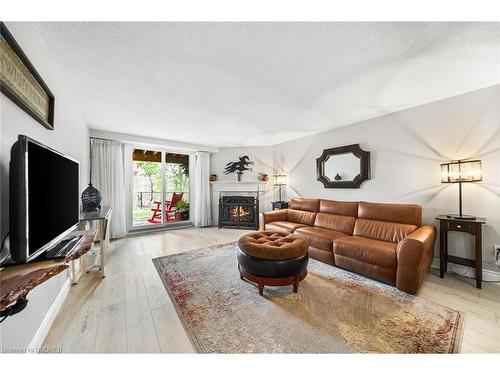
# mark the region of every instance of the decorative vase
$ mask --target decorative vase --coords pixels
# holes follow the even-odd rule
[[[214,182],[217,181],[217,176],[216,174],[212,174],[211,176],[210,174],[210,181]]]
[[[90,182],[88,186],[82,193],[81,198],[84,212],[97,211],[101,210],[101,195],[99,191],[94,187]]]
[[[262,174],[261,179],[263,182],[267,182],[269,178],[270,177],[266,174]]]

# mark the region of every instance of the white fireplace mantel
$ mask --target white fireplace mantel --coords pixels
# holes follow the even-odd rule
[[[270,182],[256,181],[211,181],[210,184],[213,190],[217,192],[222,191],[256,191],[258,190],[262,192],[269,190],[271,186]]]

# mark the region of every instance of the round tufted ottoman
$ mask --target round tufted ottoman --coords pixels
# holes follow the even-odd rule
[[[245,279],[257,283],[259,287],[259,294],[263,295],[264,285],[273,286],[293,285],[293,291],[297,294],[299,282],[305,278],[307,274],[308,254],[308,244],[302,239],[296,237],[291,234],[260,231],[250,233],[240,238],[238,242],[239,250],[237,255],[238,263],[238,267],[241,279]]]

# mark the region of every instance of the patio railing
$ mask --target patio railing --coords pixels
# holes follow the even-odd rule
[[[154,201],[161,201],[161,192],[141,191],[136,193],[136,207],[142,210],[142,209],[151,207]],[[166,191],[166,199],[168,200],[175,191]],[[183,198],[189,199],[189,192],[184,190],[183,194]]]

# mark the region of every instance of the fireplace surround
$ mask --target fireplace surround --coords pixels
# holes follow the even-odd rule
[[[219,199],[218,222],[218,228],[258,229],[259,211],[259,205],[258,192],[234,192],[236,193],[221,192]]]

